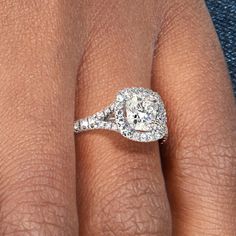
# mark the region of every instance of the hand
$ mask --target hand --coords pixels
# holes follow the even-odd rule
[[[176,235],[180,236],[211,235],[230,236],[236,233],[236,140],[235,103],[222,51],[204,1],[188,0],[133,1],[127,0],[101,1],[55,0],[23,1],[1,1],[0,6],[0,88],[0,122],[1,126],[0,139],[0,207],[1,219],[0,235],[90,235],[128,235]],[[115,133],[104,131],[93,131],[76,136],[74,143],[73,124],[74,119],[92,114],[112,102],[116,94],[121,88],[132,87],[149,87],[160,93],[167,108],[169,139],[161,148],[160,153],[157,143],[138,143],[130,141]]]

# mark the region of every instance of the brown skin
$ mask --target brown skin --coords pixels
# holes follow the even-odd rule
[[[119,0],[111,1],[45,0],[37,1],[0,1],[0,126],[0,235],[80,235],[84,236],[117,235],[174,235],[178,236],[227,235],[236,235],[236,118],[235,103],[226,67],[220,46],[204,2],[195,0],[143,1]],[[167,107],[169,132],[168,142],[161,146],[161,155],[156,143],[141,144],[129,141],[114,133],[103,131],[93,131],[76,136],[75,141],[72,130],[73,120],[93,113],[112,102],[117,91],[123,88],[133,86],[150,87],[160,93]]]

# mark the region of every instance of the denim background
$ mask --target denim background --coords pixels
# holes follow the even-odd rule
[[[226,59],[228,65],[229,71],[233,85],[234,93],[236,97],[236,0],[206,0],[206,3],[208,7],[209,11],[211,15],[217,31]]]

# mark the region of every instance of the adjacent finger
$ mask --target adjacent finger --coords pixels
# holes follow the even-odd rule
[[[236,157],[235,142],[236,138],[235,105],[225,64],[217,37],[203,1],[193,1],[181,3],[174,1],[170,7],[163,24],[157,45],[156,58],[154,65],[154,74],[153,87],[159,90],[167,106],[169,122],[169,139],[165,147],[163,161],[164,161],[166,181],[172,208],[173,217],[174,235],[234,235],[235,231],[236,193]]]
[[[80,229],[80,235],[170,235],[171,229],[169,208],[160,163],[160,158],[157,143],[136,143],[123,138],[119,134],[106,131],[94,131],[83,133],[76,136],[76,143],[78,183],[78,206]],[[107,2],[96,16],[94,12],[99,3],[92,1],[86,12],[88,19],[95,17],[88,29],[92,28],[79,73],[76,105],[76,117],[84,117],[92,114],[110,104],[115,98],[117,92],[124,87],[149,87],[150,83],[153,48],[155,36],[155,20],[152,12],[155,5],[151,1],[147,4],[122,1],[116,1],[111,4]]]
[[[71,1],[67,2],[59,1],[40,1],[36,2],[30,1],[1,1],[0,6],[0,69],[1,73],[0,77],[0,124],[1,128],[0,139],[0,235],[76,235],[78,231],[75,184],[75,165],[74,140],[72,126],[74,117],[74,99],[75,81],[80,52],[78,46],[78,25],[76,25],[77,3]]]

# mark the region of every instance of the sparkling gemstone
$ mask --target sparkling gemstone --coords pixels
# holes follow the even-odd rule
[[[77,131],[80,129],[80,121],[79,123],[78,121],[74,123],[74,130]]]
[[[104,113],[101,111],[102,112],[98,112],[97,111],[96,116],[98,119],[102,119],[104,117]]]
[[[86,120],[82,120],[80,124],[81,128],[84,129],[88,128],[88,121]]]
[[[148,136],[144,133],[142,133],[140,137],[141,141],[145,141],[144,142],[147,140]]]
[[[142,93],[133,93],[131,97],[126,102],[126,118],[131,127],[135,130],[142,131],[150,131],[157,128],[158,123],[159,111],[159,103],[158,99],[154,96],[149,94],[150,95],[146,95]]]

